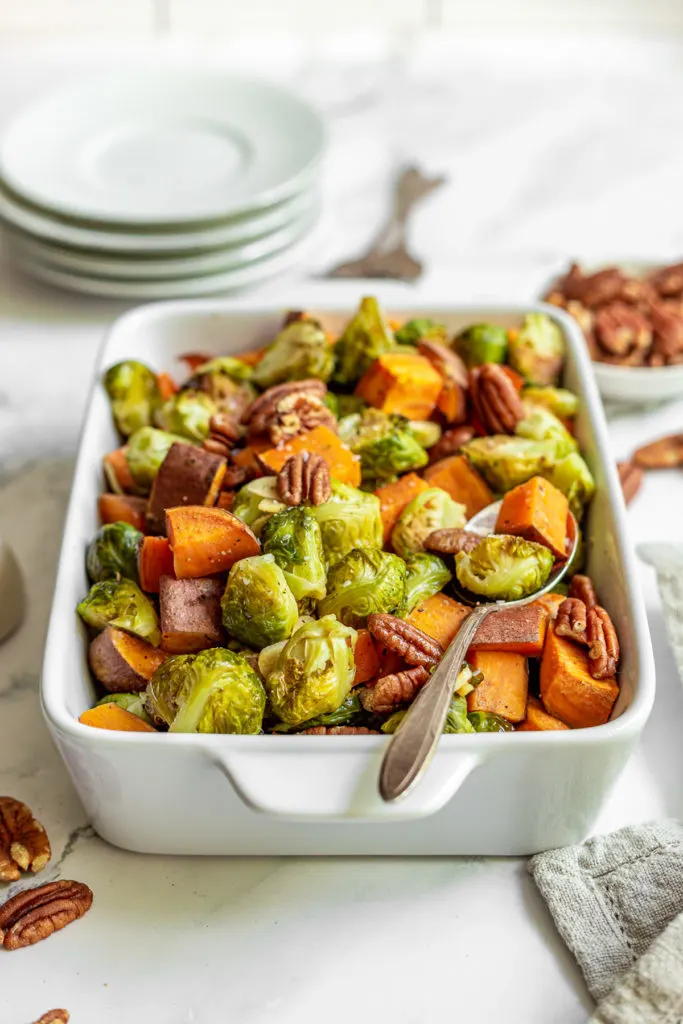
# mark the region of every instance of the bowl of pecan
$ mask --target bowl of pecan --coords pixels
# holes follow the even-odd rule
[[[576,319],[583,331],[602,396],[612,401],[642,404],[670,400],[683,395],[683,263],[661,266],[640,263],[605,266],[588,271],[575,264],[547,290],[544,300],[565,310]]]

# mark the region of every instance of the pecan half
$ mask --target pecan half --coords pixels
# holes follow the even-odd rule
[[[649,280],[652,286],[661,298],[680,297],[683,293],[683,263],[679,263],[661,268],[650,275]]]
[[[0,908],[0,938],[6,950],[15,950],[42,940],[84,915],[90,909],[93,899],[92,891],[83,883],[72,881],[57,881],[23,891],[6,901]]]
[[[587,617],[586,635],[589,647],[588,656],[589,670],[593,678],[598,679],[611,678],[615,676],[620,656],[620,648],[615,628],[607,611],[603,608],[597,605],[589,610]]]
[[[558,291],[568,300],[576,300],[586,307],[594,308],[617,300],[621,295],[625,279],[624,275],[618,268],[608,268],[590,275],[585,275],[578,265],[574,263],[566,276],[558,281],[553,290]]]
[[[469,552],[477,546],[482,539],[478,534],[459,528],[444,528],[433,531],[427,536],[423,543],[426,550],[440,554],[456,554],[461,551]]]
[[[37,873],[44,868],[51,856],[50,843],[44,828],[33,816],[32,812],[24,803],[8,796],[1,796],[0,801],[0,882],[9,882],[19,880],[21,871]]]
[[[464,425],[445,430],[437,443],[429,449],[429,465],[460,451],[461,447],[470,441],[474,436],[474,428],[468,425]]]
[[[364,727],[350,726],[337,726],[333,727],[317,726],[302,731],[299,735],[364,735],[379,734],[379,730]]]
[[[473,407],[484,429],[490,434],[513,434],[517,425],[525,416],[522,402],[512,382],[503,369],[498,364],[486,364],[470,370],[470,393]]]
[[[305,451],[289,457],[277,476],[277,492],[280,499],[288,505],[295,506],[307,501],[314,505],[319,505],[328,501],[332,494],[329,468],[322,456]]]
[[[633,454],[632,461],[638,466],[648,469],[660,469],[677,467],[683,464],[683,434],[672,434],[639,448]]]
[[[272,387],[266,390],[249,405],[242,417],[242,423],[249,427],[250,433],[255,434],[264,433],[276,411],[277,403],[289,395],[298,394],[318,395],[322,399],[327,391],[326,383],[316,378],[287,382]]]
[[[557,635],[562,636],[583,644],[587,643],[586,633],[587,613],[586,605],[580,599],[568,597],[559,605],[555,622],[555,631]]]
[[[443,379],[442,389],[437,401],[437,408],[447,423],[454,424],[463,424],[467,418],[467,392],[469,384],[468,370],[460,356],[444,343],[431,338],[422,338],[417,346],[418,353],[428,360]]]
[[[305,432],[320,426],[324,426],[336,433],[338,429],[337,419],[321,398],[317,395],[303,392],[285,396],[277,403],[267,428],[272,444],[277,446]]]
[[[442,658],[444,651],[440,643],[418,628],[401,619],[389,614],[374,613],[367,617],[367,626],[371,634],[387,648],[396,652],[410,665],[423,665],[429,667],[437,664]]]
[[[68,1024],[70,1019],[70,1015],[68,1011],[64,1009],[53,1009],[42,1015],[34,1024]]]
[[[430,677],[428,670],[423,666],[419,665],[411,669],[381,677],[373,687],[360,688],[360,699],[364,709],[372,713],[381,714],[388,714],[394,711],[400,705],[410,703],[417,693]]]
[[[683,352],[683,314],[679,303],[661,301],[652,305],[650,311],[651,322],[654,333],[653,347],[655,352],[664,357],[667,362]]]
[[[572,577],[569,584],[568,591],[569,597],[581,601],[588,611],[598,604],[597,594],[591,579],[587,575],[577,574]]]
[[[202,447],[209,452],[228,458],[232,449],[241,436],[240,428],[235,418],[225,413],[216,413],[210,419],[208,436],[203,442]]]
[[[630,504],[640,490],[644,474],[643,469],[630,461],[616,464],[626,505]]]
[[[638,354],[639,362],[652,345],[653,335],[651,326],[647,318],[635,308],[627,305],[623,302],[617,301],[604,306],[596,313],[594,327],[595,336],[599,345],[608,355],[618,357],[620,361],[626,357]]]

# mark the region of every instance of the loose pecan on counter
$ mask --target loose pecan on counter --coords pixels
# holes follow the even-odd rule
[[[422,665],[428,667],[436,665],[443,657],[444,651],[440,643],[418,628],[405,621],[390,614],[375,613],[368,616],[367,623],[368,628],[373,637],[378,640],[387,648],[397,653],[410,665]]]
[[[639,491],[643,480],[644,472],[642,468],[631,461],[627,461],[616,464],[618,471],[625,502],[627,506],[635,497]]]
[[[656,469],[673,468],[683,465],[683,434],[673,434],[661,438],[636,450],[633,455],[632,460],[636,465],[646,469]]]
[[[429,449],[429,463],[430,465],[444,458],[458,453],[463,445],[467,444],[473,438],[475,433],[474,428],[468,425],[462,425],[444,431],[438,442]]]
[[[620,655],[620,648],[615,628],[607,611],[603,608],[597,605],[589,610],[587,617],[586,635],[589,647],[588,656],[589,670],[594,679],[610,678],[615,677]]]
[[[20,892],[0,906],[0,937],[5,949],[11,951],[39,942],[82,916],[90,909],[93,899],[92,891],[85,884],[73,881],[57,881]]]
[[[572,577],[568,589],[568,594],[570,598],[577,599],[583,603],[588,610],[598,604],[597,594],[591,579],[587,575],[577,574]]]
[[[579,643],[586,644],[587,608],[583,601],[576,598],[568,597],[559,605],[555,622],[555,631],[557,635],[565,637]]]
[[[297,506],[307,501],[316,506],[328,501],[332,494],[329,467],[321,455],[305,451],[289,457],[277,476],[277,493],[282,501],[291,506]]]
[[[68,1024],[70,1019],[70,1015],[68,1011],[64,1009],[52,1009],[41,1016],[34,1024]]]
[[[482,541],[481,535],[459,528],[442,528],[431,532],[423,542],[425,549],[438,554],[456,554],[461,551],[470,552]]]
[[[8,796],[1,796],[0,801],[0,882],[11,882],[20,879],[20,871],[37,873],[44,868],[51,856],[50,843],[44,828],[33,816],[32,812],[24,803]]]
[[[517,425],[525,416],[522,402],[513,383],[503,369],[498,364],[485,364],[474,368],[470,372],[470,395],[474,409],[485,430],[490,434],[513,434]]]
[[[423,666],[419,665],[411,669],[381,677],[374,686],[368,686],[360,689],[360,700],[365,710],[375,714],[388,714],[394,711],[397,707],[411,702],[417,693],[430,677],[428,670]]]

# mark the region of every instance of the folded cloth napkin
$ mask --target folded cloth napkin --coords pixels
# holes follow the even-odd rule
[[[679,1024],[683,1019],[683,825],[670,821],[629,827],[580,845],[539,854],[531,859],[528,869],[547,904],[559,932],[578,962],[593,997],[600,1002],[592,1021],[596,1024]]]

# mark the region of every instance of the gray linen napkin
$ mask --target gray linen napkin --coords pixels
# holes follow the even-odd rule
[[[528,869],[547,904],[559,932],[579,964],[594,999],[603,1000],[592,1019],[597,1024],[676,1024],[683,1019],[683,915],[683,865],[683,827],[674,821],[628,827],[580,845],[539,854],[532,858]]]

